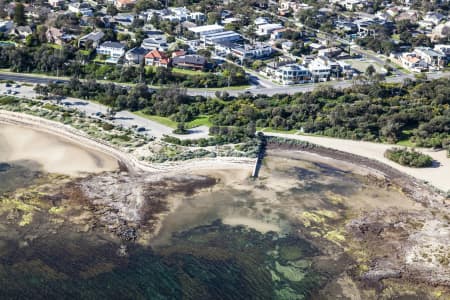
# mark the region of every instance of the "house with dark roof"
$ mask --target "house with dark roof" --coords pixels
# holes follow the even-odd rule
[[[201,70],[205,67],[206,63],[206,58],[200,55],[179,55],[181,56],[176,56],[172,58],[172,66],[185,69],[197,70]]]
[[[141,47],[136,47],[127,51],[125,55],[126,62],[130,64],[140,64],[145,61],[145,56],[148,52],[149,54],[149,50]]]
[[[145,65],[151,66],[162,67],[166,68],[170,65],[170,60],[165,53],[160,51],[156,49],[152,50],[152,51],[145,55]]]
[[[96,32],[92,32],[79,38],[78,43],[78,47],[84,47],[86,44],[91,42],[93,47],[96,48],[99,44],[101,40],[104,36],[104,34],[102,31],[98,31]]]

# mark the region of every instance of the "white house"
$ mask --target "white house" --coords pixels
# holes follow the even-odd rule
[[[311,81],[311,74],[309,70],[302,66],[298,64],[289,64],[280,67],[276,69],[272,77],[277,81],[284,85],[306,83]]]
[[[416,72],[423,72],[428,70],[428,64],[423,60],[416,54],[416,53],[413,52],[409,53],[402,53],[402,54],[399,58],[399,59],[403,66],[411,71]]]
[[[149,50],[157,49],[160,51],[167,51],[168,47],[167,41],[165,36],[163,35],[152,35],[151,37],[144,39],[141,45],[141,47]]]
[[[444,66],[445,60],[445,55],[432,49],[428,47],[417,47],[413,50],[417,55],[419,57],[422,59],[433,68],[435,69],[439,69]]]
[[[439,45],[435,45],[434,50],[444,55],[448,58],[450,57],[450,45],[442,44],[437,44]]]
[[[224,31],[224,27],[220,25],[216,24],[212,24],[214,25],[209,25],[193,27],[189,28],[189,31],[193,32],[197,37],[201,37],[212,34],[222,32]]]
[[[423,18],[424,21],[434,23],[432,24],[436,25],[440,23],[445,19],[444,15],[441,14],[436,12],[428,12]]]
[[[203,37],[205,44],[210,45],[214,45],[220,43],[229,43],[238,41],[242,39],[241,35],[233,31],[225,31],[221,32],[210,34],[203,36]]]
[[[103,43],[96,48],[97,53],[99,54],[108,56],[108,61],[117,63],[117,62],[125,53],[125,45],[122,44],[118,42],[114,42],[108,41]]]
[[[312,61],[311,61],[308,66],[308,70],[310,71],[312,80],[315,82],[327,81],[331,76],[332,69],[331,68],[324,60],[320,59],[316,59]]]
[[[270,23],[266,24],[258,25],[256,33],[259,36],[265,36],[270,35],[273,31],[285,28],[280,24]]]
[[[76,14],[80,14],[84,16],[93,16],[93,11],[88,3],[85,3],[73,2],[68,4],[68,11]]]

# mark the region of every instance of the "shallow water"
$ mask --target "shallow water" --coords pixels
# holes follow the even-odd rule
[[[3,179],[0,192],[0,299],[276,299],[308,299],[348,266],[348,258],[327,252],[305,237],[316,236],[332,249],[341,242],[342,233],[336,232],[337,224],[344,220],[348,208],[366,209],[380,204],[384,207],[412,204],[398,192],[371,186],[362,177],[326,164],[303,160],[275,157],[267,159],[259,180],[241,179],[220,183],[212,189],[170,200],[178,202],[176,209],[165,218],[161,231],[148,247],[129,242],[123,242],[97,226],[83,228],[83,219],[77,218],[78,223],[74,223],[53,208],[56,197],[39,198],[40,193],[31,185],[48,184],[52,179],[36,181],[26,179],[23,174],[35,167],[36,179],[40,173],[39,166],[22,163],[3,165],[0,175]],[[31,196],[21,196],[14,202],[12,190],[25,190],[32,189]],[[79,205],[78,212],[88,212],[84,205]],[[67,214],[74,219],[75,212]]]

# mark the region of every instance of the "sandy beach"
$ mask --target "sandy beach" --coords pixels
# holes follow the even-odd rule
[[[62,174],[72,176],[76,176],[88,173],[96,173],[116,170],[119,166],[117,160],[110,156],[96,150],[84,148],[81,144],[70,142],[60,137],[31,129],[13,125],[0,124],[0,139],[2,142],[0,146],[0,160],[4,162],[11,162],[23,160],[31,160],[41,165],[46,172]]]
[[[168,162],[157,164],[150,163],[140,160],[134,156],[104,141],[94,139],[83,132],[72,127],[56,122],[26,114],[0,110],[0,124],[13,125],[17,125],[23,128],[30,129],[55,136],[64,140],[69,143],[81,145],[84,149],[89,149],[113,158],[130,171],[140,172],[140,171],[152,173],[156,175],[161,174],[167,175],[171,173],[188,172],[192,172],[198,170],[207,170],[212,168],[225,169],[236,168],[236,166],[247,168],[250,172],[256,159],[241,157],[243,158],[229,157],[207,158],[176,162]]]
[[[397,146],[391,145],[368,142],[348,140],[324,137],[274,133],[266,133],[270,136],[275,136],[305,141],[321,146],[361,156],[378,161],[391,167],[399,171],[424,181],[443,191],[450,191],[450,159],[446,155],[446,150],[437,151],[430,149],[418,148],[417,150],[432,157],[439,164],[430,168],[413,168],[402,166],[384,157],[384,152],[389,149]]]

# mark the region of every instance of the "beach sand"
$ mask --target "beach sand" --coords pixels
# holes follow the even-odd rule
[[[418,148],[417,150],[432,157],[438,164],[430,168],[414,168],[402,166],[384,157],[384,152],[388,149],[401,146],[392,145],[369,142],[349,140],[325,137],[297,135],[293,134],[286,134],[270,133],[269,136],[276,136],[305,141],[321,146],[361,156],[378,161],[404,173],[429,183],[442,191],[450,191],[450,158],[446,157],[446,150],[437,151],[430,149]]]
[[[0,162],[12,162],[22,160],[30,160],[39,163],[45,171],[52,173],[57,173],[72,176],[78,176],[89,173],[97,173],[105,171],[112,171],[118,169],[118,163],[116,159],[103,153],[92,149],[88,149],[79,144],[68,141],[58,136],[26,128],[20,126],[0,124]]]

